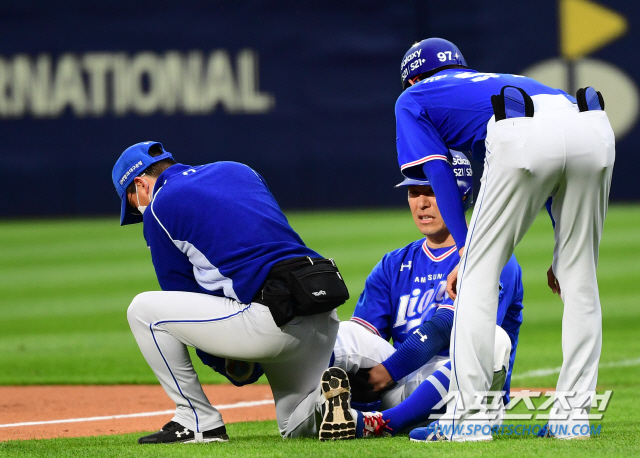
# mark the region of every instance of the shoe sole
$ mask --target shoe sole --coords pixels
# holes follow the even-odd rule
[[[182,442],[183,443],[187,444],[188,443],[199,443],[220,442],[228,442],[230,438],[226,437],[218,436],[220,437],[205,438],[200,442],[196,442],[196,440],[194,439],[190,439],[186,441]]]
[[[493,436],[488,436],[485,438],[476,438],[464,439],[458,438],[454,440],[446,439],[434,440],[418,439],[410,438],[411,443],[412,442],[434,443],[439,442],[480,442],[484,441],[487,442],[493,440]]]
[[[346,372],[339,368],[334,367],[326,370],[322,375],[321,388],[325,399],[323,419],[321,423],[319,437],[320,441],[337,440],[355,439],[356,424],[350,409],[350,390],[349,381]]]
[[[220,442],[228,442],[229,440],[228,434],[223,436],[207,437],[203,438],[203,440],[199,442],[196,441],[195,438],[191,438],[183,440],[164,441],[148,442],[137,442],[142,445],[153,444],[184,444],[197,443]]]
[[[489,435],[486,436],[470,438],[465,438],[464,436],[458,437],[457,437],[451,441],[456,442],[486,442],[493,441],[493,436]]]
[[[413,442],[431,443],[440,442],[450,442],[449,440],[445,438],[435,439],[420,439],[410,438],[410,441]]]

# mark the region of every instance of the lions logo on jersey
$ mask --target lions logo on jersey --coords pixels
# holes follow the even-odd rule
[[[388,253],[374,269],[366,281],[365,288],[356,306],[352,319],[387,340],[393,337],[394,345],[399,345],[424,321],[430,319],[440,306],[453,309],[453,302],[446,292],[446,281],[448,273],[453,269],[459,260],[455,246],[436,249],[428,248],[424,239],[415,242],[401,249]]]
[[[447,282],[446,279],[437,283],[435,287],[427,289],[415,288],[410,293],[400,297],[397,309],[396,318],[393,328],[399,328],[400,332],[408,334],[418,327],[425,321],[431,318],[439,306],[443,306],[453,309],[453,305],[444,303],[445,299],[449,299],[446,289]],[[414,281],[425,282],[428,277],[424,276],[422,277],[416,277]],[[444,276],[444,274],[437,274],[438,278]]]

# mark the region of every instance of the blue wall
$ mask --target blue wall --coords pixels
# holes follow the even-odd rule
[[[64,8],[55,2],[26,0],[0,4],[0,195],[4,196],[0,217],[35,215],[117,214],[119,201],[109,177],[117,156],[130,144],[148,140],[161,141],[181,163],[197,164],[221,160],[246,162],[264,176],[283,208],[307,208],[393,205],[404,201],[403,193],[392,188],[401,178],[396,161],[393,105],[400,92],[399,65],[404,52],[416,40],[436,35],[455,41],[471,67],[483,71],[519,73],[542,60],[559,58],[557,6],[553,1],[510,2],[506,0],[442,1],[330,1],[142,2],[114,1],[96,2],[64,1]],[[627,17],[628,33],[589,56],[613,65],[638,84],[640,65],[632,46],[640,41],[640,3],[608,0],[600,3]],[[634,124],[619,141],[611,199],[637,199],[635,150],[640,140],[640,129]]]

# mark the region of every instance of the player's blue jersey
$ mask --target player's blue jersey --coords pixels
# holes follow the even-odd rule
[[[425,321],[432,317],[440,306],[453,310],[453,301],[446,292],[447,276],[457,264],[460,259],[455,246],[445,248],[429,249],[423,239],[386,254],[374,268],[366,281],[364,289],[359,298],[351,320],[363,325],[386,340],[393,339],[393,343],[396,348],[417,328]]]
[[[152,201],[144,214],[144,235],[151,252],[152,259],[159,283],[163,290],[205,293],[228,297],[249,304],[261,287],[273,265],[284,259],[300,256],[320,257],[317,253],[307,247],[289,224],[261,176],[247,166],[236,162],[218,162],[201,166],[173,165],[159,176],[154,188]]]
[[[399,166],[405,176],[418,179],[425,177],[422,166],[426,162],[433,160],[447,160],[449,148],[466,153],[472,152],[474,158],[482,163],[485,152],[486,125],[493,115],[491,96],[499,94],[502,87],[509,85],[522,88],[531,96],[542,94],[562,94],[575,103],[575,99],[559,89],[553,89],[529,78],[517,75],[490,73],[482,73],[468,69],[448,69],[437,73],[433,76],[417,83],[404,91],[397,100],[396,107],[397,150]]]
[[[427,248],[426,240],[422,239],[386,254],[374,268],[366,281],[364,290],[360,296],[351,319],[387,340],[393,339],[393,345],[397,348],[425,321],[429,320],[440,307],[453,309],[453,301],[446,292],[447,275],[455,268],[460,259],[456,246],[436,249]],[[506,388],[508,389],[518,341],[519,329],[522,322],[522,312],[523,288],[521,278],[521,268],[513,255],[501,272],[500,281],[499,301],[496,323],[502,327],[510,337],[512,344]],[[449,346],[440,351],[438,355],[449,356]]]

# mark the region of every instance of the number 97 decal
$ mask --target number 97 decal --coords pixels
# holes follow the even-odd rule
[[[445,51],[443,52],[438,52],[437,54],[437,58],[442,62],[444,62],[448,60],[451,60],[452,56],[452,52],[450,51]]]

